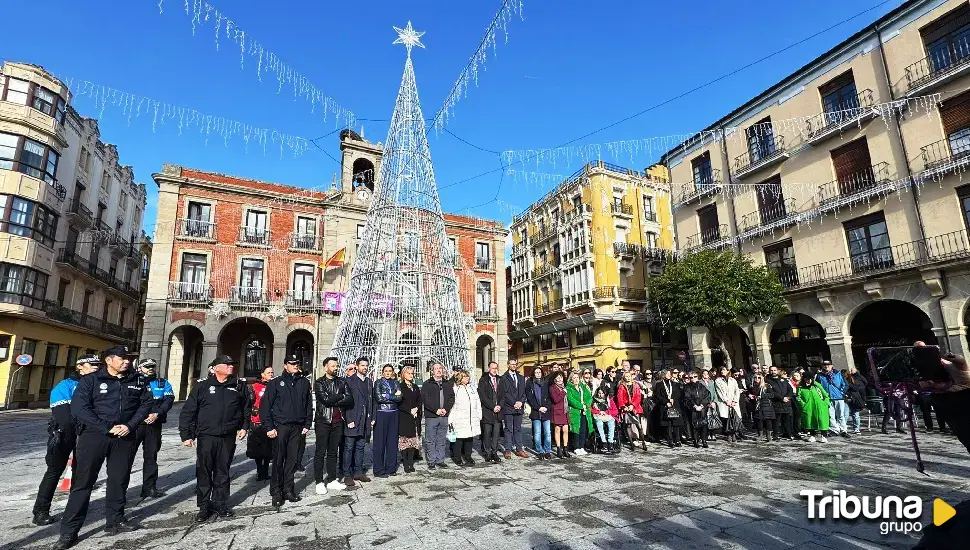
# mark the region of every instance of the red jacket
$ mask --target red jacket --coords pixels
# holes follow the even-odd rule
[[[260,424],[259,410],[262,397],[266,389],[266,383],[261,381],[256,381],[252,387],[254,400],[252,405],[251,424]]]
[[[622,413],[627,405],[632,405],[634,414],[643,414],[643,399],[642,392],[638,384],[634,383],[633,386],[633,396],[629,395],[628,386],[624,383],[619,386],[617,393],[617,398],[616,402],[618,410]]]
[[[607,414],[615,419],[619,417],[618,409],[615,401],[613,397],[607,396],[607,410],[603,411],[599,410],[596,406],[596,402],[594,401],[591,407],[592,412],[594,415],[599,414]]]

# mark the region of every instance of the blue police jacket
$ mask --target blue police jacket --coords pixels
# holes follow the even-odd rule
[[[151,412],[158,414],[158,418],[156,422],[163,423],[167,422],[167,414],[174,404],[174,392],[170,383],[165,378],[156,378],[149,381],[148,386],[153,398],[153,407]]]

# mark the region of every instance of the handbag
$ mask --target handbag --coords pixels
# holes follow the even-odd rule
[[[708,409],[707,420],[708,427],[712,430],[717,430],[722,428],[722,423],[720,417],[716,413],[714,409]]]
[[[452,424],[449,424],[448,430],[446,436],[447,439],[450,443],[454,443],[457,439],[457,435],[455,430]]]
[[[681,414],[679,410],[675,407],[666,407],[663,412],[663,416],[665,420],[675,420],[681,418]]]

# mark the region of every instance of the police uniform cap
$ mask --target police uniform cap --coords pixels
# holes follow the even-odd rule
[[[76,365],[81,365],[86,363],[92,365],[101,365],[102,363],[99,355],[93,354],[87,354],[80,357],[76,360]]]
[[[220,355],[215,358],[209,365],[211,367],[222,364],[226,364],[231,365],[236,363],[230,356],[226,355]]]
[[[294,364],[302,366],[302,359],[295,355],[288,355],[284,362],[286,364]]]
[[[130,351],[127,346],[115,346],[110,348],[106,350],[102,353],[102,357],[107,358],[111,356],[128,357],[136,357],[138,354]]]
[[[137,369],[150,369],[155,370],[157,367],[157,362],[153,359],[143,359],[137,363]]]

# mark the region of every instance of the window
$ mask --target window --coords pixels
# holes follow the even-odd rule
[[[654,232],[646,232],[647,248],[658,248],[658,234]]]
[[[620,339],[621,342],[634,343],[640,342],[640,329],[638,323],[622,322],[619,323]]]
[[[0,169],[6,169],[15,170],[35,178],[40,179],[52,185],[56,183],[56,169],[59,158],[58,153],[42,143],[14,134],[0,133]]]
[[[838,183],[838,192],[842,195],[847,195],[855,193],[870,187],[876,182],[866,138],[864,137],[831,151],[831,156]]]
[[[32,339],[25,338],[21,340],[21,349],[20,354],[24,354],[34,356],[36,355],[36,349],[37,341]]]
[[[523,353],[535,353],[535,343],[534,339],[530,337],[527,337],[522,340]]]
[[[11,337],[10,335],[0,335],[0,362],[8,359],[10,353]]]
[[[612,205],[618,209],[622,208],[623,206],[623,200],[622,196],[613,196],[613,201]]]
[[[117,276],[118,266],[118,259],[112,258],[109,263],[109,268],[108,272],[110,279],[114,280]]]
[[[770,117],[766,117],[746,129],[746,134],[750,159],[750,164],[753,165],[763,159],[769,157],[775,153],[775,138],[773,134],[773,128],[771,124]]]
[[[645,218],[650,221],[656,221],[656,213],[654,209],[654,198],[651,196],[643,195],[643,209]]]
[[[316,268],[313,264],[306,264],[298,263],[294,265],[293,287],[292,287],[294,299],[300,302],[308,302],[312,301],[313,297]]]
[[[480,269],[489,269],[491,265],[491,256],[489,243],[480,243],[476,243],[475,252],[475,258],[476,266]]]
[[[189,202],[187,209],[187,218],[184,231],[186,236],[200,238],[213,238],[211,230],[212,226],[210,222],[211,218],[211,205],[206,203],[193,202]]]
[[[450,263],[455,267],[459,267],[459,260],[458,247],[456,237],[448,237],[449,247],[446,253],[450,258]],[[448,261],[448,258],[445,259]]]
[[[45,298],[48,281],[48,275],[31,268],[14,264],[0,263],[0,302],[22,305],[39,309],[43,308],[43,303]]]
[[[266,211],[247,210],[242,234],[242,242],[261,245],[267,245],[269,241],[268,220],[268,215]]]
[[[768,224],[781,219],[787,215],[780,175],[777,175],[756,186],[756,191],[759,208],[759,213],[761,224]]]
[[[929,68],[933,73],[941,71],[965,60],[970,54],[970,8],[965,5],[950,12],[925,28],[921,30],[929,61]]]
[[[67,349],[67,354],[66,365],[68,369],[72,369],[76,365],[77,359],[79,355],[79,348],[70,345]]]
[[[540,340],[540,351],[546,351],[553,349],[553,340],[551,334],[543,334],[539,336]]]
[[[487,281],[478,281],[476,287],[476,311],[481,315],[491,315],[492,305],[492,293],[491,282]]]
[[[718,217],[716,204],[712,204],[697,211],[700,230],[700,236],[701,244],[707,244],[721,239],[721,235],[720,226],[718,222]]]
[[[78,166],[78,170],[85,175],[89,175],[90,172],[91,156],[90,152],[86,148],[82,147],[79,154]]]
[[[54,366],[45,366],[42,370],[40,384],[38,392],[40,396],[48,396],[53,385],[54,376],[56,369]]]
[[[568,333],[564,331],[559,331],[554,334],[555,347],[558,349],[564,349],[569,347]]]
[[[771,245],[764,248],[765,259],[767,267],[778,274],[779,279],[786,288],[798,285],[797,268],[791,239],[783,242]]]
[[[30,82],[12,77],[7,77],[4,100],[13,103],[23,105],[27,105],[28,101]]]
[[[57,362],[60,346],[59,344],[47,343],[45,350],[45,355],[44,360],[42,364],[46,366],[55,366],[58,364]]]
[[[819,88],[819,92],[822,98],[823,111],[826,115],[825,124],[835,123],[846,119],[852,113],[845,113],[859,108],[859,103],[857,91],[852,72],[848,71]]]
[[[67,290],[70,284],[70,280],[62,279],[59,282],[57,298],[57,304],[62,307],[64,307],[66,296]]]
[[[366,225],[362,224],[357,224],[356,228],[355,249],[355,254],[359,249],[359,247],[362,241],[363,236]]]
[[[691,161],[694,184],[697,189],[701,189],[707,186],[714,184],[713,177],[713,172],[711,162],[711,156],[709,150],[701,155],[695,158]]]
[[[107,171],[103,171],[102,176],[100,183],[100,189],[103,193],[108,194],[110,190],[110,176]]]
[[[244,376],[249,377],[258,377],[259,375],[266,366],[267,354],[267,347],[265,343],[257,339],[252,339],[247,342],[245,350],[245,357],[243,369]]]
[[[952,157],[960,157],[970,153],[970,93],[965,93],[947,100],[940,105],[940,114]]]
[[[65,101],[58,95],[48,89],[30,82],[12,77],[6,77],[0,74],[0,98],[12,103],[29,106],[47,115],[55,118],[58,122],[62,122],[66,107]]]
[[[296,235],[294,245],[295,247],[310,250],[315,250],[317,232],[316,225],[316,219],[308,217],[298,216],[296,220]]]
[[[207,262],[208,258],[202,254],[184,253],[182,257],[182,264],[179,282],[175,298],[186,300],[208,300],[208,289],[206,284]]]
[[[957,188],[958,197],[963,215],[964,222],[966,227],[970,228],[970,185]]]
[[[582,327],[574,328],[575,332],[576,344],[577,346],[592,345],[594,342],[594,336],[592,328],[587,326]]]
[[[93,291],[89,290],[85,290],[82,305],[82,309],[81,313],[84,315],[88,314],[90,310],[90,305],[91,299],[94,293]]]
[[[118,325],[123,327],[126,326],[126,319],[128,311],[128,307],[121,307],[120,309]]]
[[[264,260],[260,259],[244,258],[241,263],[240,285],[247,296],[254,296],[259,294],[262,288]]]
[[[893,260],[887,225],[881,212],[845,223],[845,227],[849,249],[852,268],[854,272],[861,272],[893,266]]]
[[[112,300],[105,298],[103,307],[102,316],[102,321],[106,323],[109,316],[109,312],[112,304]]]
[[[577,209],[581,209],[582,206],[581,197],[582,196],[578,195],[573,197],[572,202],[574,208]]]

